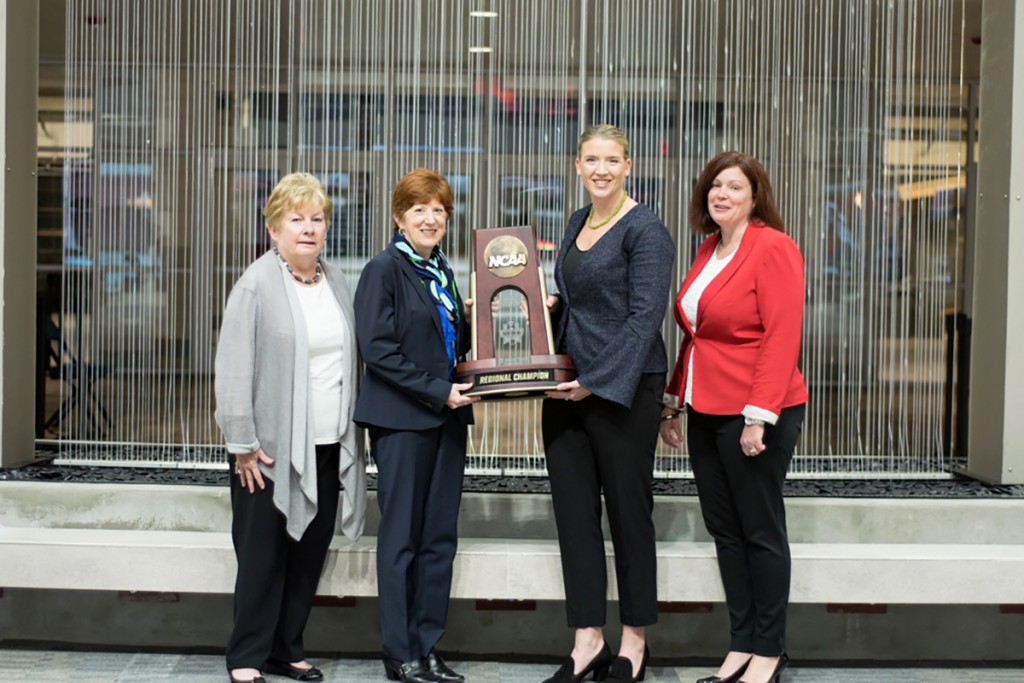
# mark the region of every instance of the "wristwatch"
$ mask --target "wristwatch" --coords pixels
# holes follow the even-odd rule
[[[747,426],[764,426],[766,422],[762,419],[753,418],[749,417],[744,417],[744,424]]]

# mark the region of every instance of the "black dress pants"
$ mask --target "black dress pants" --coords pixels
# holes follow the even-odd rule
[[[387,656],[405,662],[419,659],[429,654],[445,630],[455,554],[457,547],[457,522],[460,507],[468,430],[455,413],[446,408],[447,418],[441,426],[428,430],[408,431],[369,426],[372,454],[378,469],[378,500],[381,516],[377,537],[377,566],[378,592],[383,653]]]
[[[546,398],[542,408],[542,429],[560,549],[568,623],[571,628],[600,627],[606,623],[607,578],[605,545],[601,524],[601,493],[603,489],[614,552],[622,624],[639,627],[657,622],[656,555],[652,488],[655,448],[657,444],[664,376],[659,374],[643,374],[630,409],[593,395],[577,402]]]
[[[274,482],[264,476],[265,488],[251,493],[240,484],[237,476],[231,475],[232,537],[238,563],[234,600],[234,627],[226,650],[226,663],[229,670],[243,668],[262,669],[268,659],[286,662],[298,662],[304,660],[303,633],[312,605],[330,542],[334,536],[340,488],[339,473],[340,444],[316,445],[318,511],[298,542],[287,534],[285,517],[273,502]],[[234,456],[229,456],[229,471],[234,472]]]
[[[785,649],[786,613],[790,587],[791,565],[783,496],[783,485],[804,418],[805,404],[782,410],[776,425],[766,425],[764,436],[765,451],[755,457],[745,455],[739,442],[745,421],[742,415],[706,415],[688,408],[687,435],[690,458],[705,525],[715,541],[718,561],[730,618],[731,650],[771,657],[779,656]]]

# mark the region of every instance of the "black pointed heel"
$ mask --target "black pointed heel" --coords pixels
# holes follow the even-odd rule
[[[592,674],[595,681],[606,681],[608,670],[613,658],[606,642],[598,653],[578,674],[574,674],[575,662],[571,656],[567,658],[553,676],[545,680],[544,683],[580,683]]]
[[[766,683],[779,683],[782,672],[789,666],[789,659],[787,654],[784,651],[779,658],[775,668]],[[742,679],[740,679],[739,683],[748,683]]]
[[[696,683],[739,683],[749,664],[750,660],[748,659],[742,666],[733,673],[726,677],[712,676],[696,680]]]
[[[631,660],[625,657],[616,657],[611,664],[606,683],[636,683],[644,680],[650,652],[648,647],[645,643],[644,653],[636,677],[633,676],[633,666]]]

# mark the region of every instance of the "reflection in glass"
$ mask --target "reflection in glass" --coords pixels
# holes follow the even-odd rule
[[[279,176],[302,169],[322,177],[336,205],[325,255],[342,268],[353,287],[363,266],[392,236],[388,197],[395,180],[415,166],[435,168],[450,178],[455,205],[443,246],[464,293],[468,291],[470,233],[481,226],[534,225],[543,270],[550,275],[569,215],[587,203],[573,168],[577,135],[589,124],[611,122],[629,134],[634,167],[628,192],[656,212],[675,237],[677,278],[684,274],[702,237],[689,231],[687,209],[693,182],[708,159],[720,150],[741,149],[765,163],[789,234],[803,250],[807,290],[801,363],[813,395],[793,471],[802,474],[860,472],[941,473],[948,464],[943,423],[945,320],[962,309],[966,216],[973,214],[963,168],[974,157],[965,140],[970,74],[963,74],[964,5],[956,0],[835,0],[824,4],[795,0],[625,0],[613,2],[522,0],[501,4],[501,21],[474,19],[475,0],[400,0],[366,3],[324,0],[125,3],[95,26],[95,0],[67,0],[66,125],[62,271],[58,280],[62,333],[103,376],[66,392],[94,392],[108,410],[112,426],[104,435],[66,421],[60,435],[64,457],[179,459],[214,467],[222,465],[210,380],[220,316],[227,293],[244,267],[269,247],[259,208]],[[469,469],[543,473],[537,401],[479,406],[470,438]],[[497,298],[502,362],[523,356],[529,325],[512,291]],[[686,452],[660,450],[657,471],[679,477],[689,472]],[[671,355],[679,346],[679,330],[669,315],[662,330]],[[394,26],[414,27],[407,43],[396,48]],[[88,457],[76,452],[75,438],[90,440]],[[136,455],[140,442],[165,451]],[[189,35],[188,46],[167,35]]]
[[[491,303],[491,312],[493,324],[495,359],[498,365],[524,365],[530,362],[531,351],[530,342],[530,324],[526,296],[516,288],[506,288],[499,291],[494,297]]]

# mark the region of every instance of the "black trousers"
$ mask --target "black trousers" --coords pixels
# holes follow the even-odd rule
[[[457,547],[457,523],[460,506],[468,430],[454,412],[445,410],[449,414],[442,425],[431,430],[407,431],[370,427],[372,454],[378,469],[378,501],[381,517],[377,538],[377,578],[383,653],[402,662],[415,660],[428,655],[445,631],[455,554]]]
[[[600,627],[606,623],[607,572],[604,539],[601,526],[601,493],[603,489],[614,550],[621,620],[626,626],[645,626],[657,622],[656,559],[652,488],[655,448],[657,443],[664,375],[644,374],[630,409],[593,395],[579,402],[545,399],[542,408],[542,429],[561,556],[568,625],[572,628]]]
[[[234,600],[234,626],[226,651],[227,669],[251,668],[262,669],[268,659],[294,663],[304,659],[303,632],[310,612],[329,546],[334,534],[339,496],[339,444],[316,446],[318,511],[298,542],[287,534],[284,515],[273,504],[274,482],[264,477],[266,487],[251,494],[241,486],[237,476],[231,475],[232,537],[238,563]],[[235,459],[229,458],[229,470],[233,472]]]
[[[790,587],[791,563],[783,496],[783,484],[804,419],[805,404],[782,410],[776,425],[766,425],[764,439],[766,450],[756,457],[746,457],[739,442],[744,422],[742,415],[705,415],[688,408],[687,437],[691,462],[705,525],[714,539],[730,618],[731,650],[771,657],[780,655],[785,649],[786,613]]]

